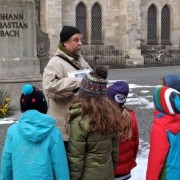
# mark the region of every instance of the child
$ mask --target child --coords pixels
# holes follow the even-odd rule
[[[167,75],[162,78],[162,85],[170,87],[174,89],[175,89],[180,92],[180,74],[173,74],[171,75]]]
[[[153,95],[155,107],[156,109],[154,113],[154,118],[150,138],[150,149],[149,154],[147,171],[146,176],[147,180],[180,180],[180,93],[174,89],[164,86],[160,88],[156,88]]]
[[[113,101],[118,104],[121,115],[119,118],[120,129],[119,148],[119,161],[115,170],[115,179],[120,180],[125,180],[130,178],[131,176],[131,169],[133,169],[136,165],[136,158],[138,150],[139,142],[138,129],[137,125],[136,116],[134,110],[130,110],[125,107],[124,104],[126,101],[129,91],[129,86],[127,82],[123,81],[117,81],[112,85],[108,87],[107,92],[107,96]]]
[[[41,180],[69,180],[69,174],[67,160],[63,142],[61,133],[54,125],[55,121],[51,116],[47,115],[47,103],[42,92],[38,89],[29,84],[25,84],[22,89],[22,94],[20,100],[20,105],[22,113],[17,123],[12,125],[8,130],[2,156],[1,169],[0,180],[22,180],[26,179]]]
[[[78,179],[87,180],[114,180],[114,168],[118,160],[118,119],[119,113],[116,107],[110,101],[106,96],[107,82],[107,69],[103,67],[97,67],[96,69],[85,76],[82,81],[80,87],[79,93],[77,99],[70,108],[69,114],[70,116],[70,137],[68,147],[68,156],[70,171],[71,180],[80,180]]]

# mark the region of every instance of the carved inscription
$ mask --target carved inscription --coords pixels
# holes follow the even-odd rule
[[[6,13],[4,14],[0,14],[0,37],[7,37],[5,36],[12,37],[19,37],[20,35],[20,29],[27,29],[28,27],[28,23],[26,22],[24,22],[24,15],[22,14],[10,14]]]

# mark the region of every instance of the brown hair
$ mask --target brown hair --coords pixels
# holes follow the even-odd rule
[[[120,138],[123,142],[124,141],[128,139],[131,139],[132,135],[132,124],[131,117],[129,111],[126,107],[122,106],[120,106],[121,112],[120,119],[119,117],[120,131]]]
[[[89,96],[85,98],[79,98],[75,100],[73,104],[78,103],[80,103],[82,108],[81,117],[81,119],[79,123],[80,129],[81,127],[81,121],[85,120],[87,117],[90,121],[90,125],[89,130],[90,132],[99,131],[103,134],[110,134],[118,131],[119,129],[119,118],[120,114],[117,106],[110,101],[107,97],[97,97]]]

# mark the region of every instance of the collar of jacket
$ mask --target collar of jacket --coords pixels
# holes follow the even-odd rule
[[[84,68],[81,64],[81,58],[78,59],[80,60],[77,60],[72,57],[68,55],[63,51],[58,48],[55,54],[55,56],[60,56],[58,55],[62,56],[61,55],[68,59],[70,62],[71,60],[71,64],[72,63],[81,70],[81,69],[85,69]]]
[[[69,108],[70,121],[80,114],[82,111],[82,107],[80,103],[78,103],[71,105]]]
[[[72,57],[76,60],[78,60],[80,56],[77,54],[73,54],[68,51],[63,45],[61,42],[60,42],[58,46],[59,49],[69,56]]]

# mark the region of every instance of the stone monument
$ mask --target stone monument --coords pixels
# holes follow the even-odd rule
[[[41,81],[42,79],[40,73],[40,62],[37,56],[37,46],[36,23],[36,9],[34,0],[0,0],[0,89],[9,90],[12,98],[11,105],[16,108],[19,108],[19,99],[21,92],[21,88],[24,83],[31,83],[37,86],[37,87],[41,86]]]

